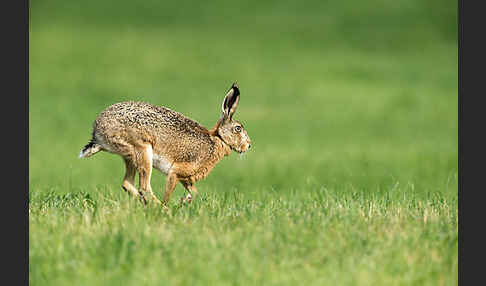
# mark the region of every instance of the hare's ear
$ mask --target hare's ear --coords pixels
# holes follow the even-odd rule
[[[230,120],[231,120],[237,108],[240,96],[240,91],[235,81],[230,89],[226,95],[223,101],[222,106],[222,117],[223,121]]]

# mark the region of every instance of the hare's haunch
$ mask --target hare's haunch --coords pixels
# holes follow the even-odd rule
[[[225,156],[230,154],[231,150],[241,153],[245,152],[251,147],[251,140],[240,122],[232,119],[237,108],[240,97],[239,87],[234,83],[224,98],[222,105],[222,114],[213,128],[209,130],[180,113],[162,106],[157,106],[143,102],[124,102],[111,105],[98,116],[93,124],[92,139],[80,152],[79,158],[89,157],[100,151],[105,151],[119,155],[123,158],[126,168],[126,173],[122,183],[123,189],[133,195],[141,198],[145,202],[150,201],[161,203],[153,194],[150,184],[151,173],[154,168],[167,175],[167,180],[163,197],[164,204],[166,204],[179,181],[189,193],[182,201],[191,202],[197,194],[194,183],[208,176],[213,167]],[[139,172],[139,190],[135,186],[135,172]]]

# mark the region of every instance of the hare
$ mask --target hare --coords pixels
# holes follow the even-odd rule
[[[240,122],[232,119],[239,103],[240,93],[238,86],[235,82],[226,94],[222,104],[222,114],[214,126],[209,130],[180,113],[162,106],[156,106],[148,103],[131,101],[113,104],[100,113],[94,122],[91,141],[80,151],[79,158],[89,157],[99,152],[104,151],[119,155],[123,158],[126,168],[126,172],[122,182],[122,188],[128,193],[142,199],[144,203],[151,202],[162,203],[153,193],[150,182],[153,167],[167,176],[163,199],[163,204],[167,205],[178,181],[182,184],[189,194],[180,200],[189,203],[194,199],[198,192],[194,185],[198,181],[208,176],[213,167],[224,157],[230,154],[231,150],[241,153],[248,151],[251,146],[251,140]],[[135,177],[137,171],[139,175],[139,190],[135,186]]]

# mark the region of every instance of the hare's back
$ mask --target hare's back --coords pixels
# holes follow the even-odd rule
[[[143,102],[130,101],[114,104],[105,109],[98,117],[95,122],[96,127],[105,128],[107,129],[117,127],[132,127],[144,129],[162,130],[169,129],[177,131],[191,131],[205,128],[196,122],[186,117],[182,114],[162,106],[157,106]]]

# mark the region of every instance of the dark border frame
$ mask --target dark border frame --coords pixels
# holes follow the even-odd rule
[[[28,94],[29,90],[29,0],[18,0],[16,1],[2,1],[0,8],[0,20],[2,28],[2,37],[0,46],[2,50],[2,66],[3,71],[1,79],[2,87],[2,104],[3,110],[1,114],[2,130],[1,134],[3,171],[3,182],[7,184],[2,187],[3,203],[1,208],[3,221],[2,231],[3,249],[2,257],[5,265],[2,270],[4,284],[29,285],[29,260],[28,245],[29,215],[28,211],[29,193],[29,148],[28,144],[29,134],[28,116],[29,108]]]

